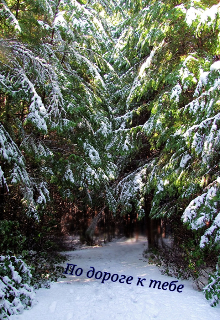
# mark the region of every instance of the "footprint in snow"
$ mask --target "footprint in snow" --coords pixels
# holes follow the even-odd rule
[[[57,302],[58,301],[53,301],[49,308],[50,312],[53,313],[54,313],[56,308]]]

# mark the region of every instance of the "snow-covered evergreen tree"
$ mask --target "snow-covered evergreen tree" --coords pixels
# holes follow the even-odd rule
[[[6,193],[16,187],[22,195],[22,202],[27,215],[40,220],[39,214],[50,199],[50,185],[56,185],[63,197],[74,200],[82,197],[92,206],[97,199],[102,206],[107,205],[112,212],[124,214],[135,210],[140,217],[144,216],[145,196],[152,195],[151,218],[168,218],[181,215],[182,222],[195,232],[201,250],[219,250],[220,228],[219,198],[220,178],[218,158],[219,148],[219,74],[220,70],[219,33],[219,1],[175,1],[135,0],[121,1],[29,0],[24,2],[0,0],[0,161],[0,186]]]
[[[111,126],[109,119],[109,109],[106,97],[106,87],[103,75],[112,68],[102,55],[112,44],[106,30],[94,7],[75,1],[42,1],[38,0],[14,5],[9,1],[3,1],[1,11],[2,37],[0,42],[1,50],[1,103],[2,107],[1,118],[2,131],[1,148],[1,157],[3,162],[1,168],[2,184],[6,185],[16,183],[21,185],[27,210],[37,212],[38,208],[46,203],[49,199],[48,183],[58,183],[64,196],[70,195],[70,188],[80,188],[87,189],[96,185],[100,185],[101,180],[108,180],[115,168],[108,153],[101,157],[100,153],[105,154],[105,144],[100,146],[99,140],[110,140]],[[27,8],[31,8],[32,14],[27,13]],[[63,147],[57,146],[61,143]],[[56,160],[60,161],[58,166]]]
[[[35,294],[30,284],[31,275],[30,270],[24,262],[14,256],[11,257],[7,256],[0,256],[0,311],[0,315],[1,319],[9,319],[9,316],[14,314],[21,313],[24,309],[32,306],[33,304]]]
[[[151,151],[146,153],[146,158],[141,158],[135,169],[130,171],[128,175],[118,182],[107,194],[111,206],[115,211],[122,206],[127,211],[132,210],[132,204],[136,203],[135,207],[140,217],[144,214],[144,197],[153,194],[151,213],[152,218],[168,218],[182,215],[182,222],[188,225],[200,239],[200,249],[219,250],[219,220],[219,165],[218,161],[219,145],[219,130],[218,125],[219,109],[219,1],[157,1],[135,2],[136,6],[131,6],[130,0],[120,4],[125,8],[124,16],[127,18],[119,24],[118,34],[118,40],[112,55],[112,59],[118,71],[121,82],[114,98],[118,97],[118,111],[121,119],[126,120],[121,129],[131,138],[134,131],[138,132],[136,139],[143,139],[136,154],[141,153],[144,139],[150,144]],[[130,159],[125,157],[125,163]],[[139,146],[130,142],[132,146]]]

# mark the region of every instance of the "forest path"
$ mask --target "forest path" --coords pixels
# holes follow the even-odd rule
[[[68,252],[69,256],[69,263],[77,265],[72,275],[67,275],[67,278],[52,284],[51,289],[39,289],[36,295],[38,302],[31,310],[25,310],[23,314],[17,316],[11,316],[11,319],[22,320],[110,320],[150,320],[154,319],[163,320],[199,320],[220,320],[220,307],[212,308],[202,293],[195,290],[191,281],[186,281],[179,280],[177,285],[181,284],[185,285],[181,292],[165,290],[149,287],[150,279],[161,281],[161,283],[175,281],[178,279],[162,275],[156,266],[148,264],[146,259],[143,258],[143,252],[147,245],[147,239],[143,237],[139,237],[138,242],[134,239],[125,239],[115,240],[101,247],[88,247],[73,251]],[[108,281],[101,283],[102,279],[88,278],[86,273],[93,268],[90,267],[95,267],[95,272],[99,271],[118,275],[121,280],[121,275],[132,276],[133,280],[129,281],[131,284]],[[79,268],[83,268],[83,274],[77,277],[74,273]],[[142,283],[145,286],[137,285],[138,277],[147,279]],[[113,281],[118,277],[115,275]]]

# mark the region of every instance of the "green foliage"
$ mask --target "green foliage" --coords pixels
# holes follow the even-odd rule
[[[1,300],[0,311],[0,315],[1,319],[9,319],[9,316],[14,314],[21,313],[25,309],[32,306],[34,299],[34,293],[33,289],[30,284],[31,282],[31,275],[30,270],[22,259],[18,259],[14,256],[0,256],[0,296]]]
[[[0,245],[0,249],[1,253],[8,254],[11,252],[16,253],[18,253],[22,251],[24,247],[24,243],[26,239],[26,237],[25,236],[21,234],[19,223],[18,221],[17,221],[4,220],[0,221],[0,240],[1,238]]]
[[[121,16],[122,22],[118,25],[116,45],[111,59],[119,78],[114,80],[117,90],[114,94],[113,99],[117,116],[124,120],[124,131],[131,133],[132,126],[138,126],[140,131],[141,143],[136,145],[134,156],[141,155],[135,165],[127,172],[122,171],[127,167],[121,166],[122,173],[119,180],[107,190],[107,197],[111,210],[124,213],[135,210],[141,217],[144,213],[144,198],[149,195],[153,195],[150,216],[154,218],[169,218],[182,217],[182,221],[193,233],[181,243],[184,259],[177,258],[182,262],[176,262],[176,269],[196,277],[208,252],[212,250],[214,258],[219,247],[219,178],[220,174],[218,161],[219,147],[219,72],[220,68],[219,55],[219,3],[215,1],[148,1],[141,6],[135,4],[136,10],[131,10],[131,1],[127,1],[122,4],[125,15]],[[137,110],[144,105],[146,112],[146,117],[138,116]],[[149,146],[145,156],[141,151],[143,141],[147,141]],[[124,155],[124,163],[129,163],[131,155]],[[173,259],[171,252],[168,261]]]
[[[34,289],[45,288],[50,288],[50,282],[56,282],[58,278],[66,278],[63,274],[64,270],[64,267],[58,265],[66,260],[66,256],[60,254],[54,251],[49,251],[51,252],[45,251],[37,252],[32,250],[30,251],[27,250],[22,252],[22,256],[24,261],[26,262],[30,269],[32,274],[31,283]]]
[[[219,303],[220,299],[220,279],[219,262],[216,266],[216,270],[214,274],[210,274],[209,277],[209,282],[207,286],[203,288],[205,295],[206,299],[211,300],[210,304],[211,306],[215,306]]]
[[[49,190],[49,184],[55,183],[64,197],[70,197],[81,188],[85,190],[99,188],[108,182],[115,168],[114,159],[110,160],[111,155],[107,150],[112,138],[111,122],[109,118],[108,97],[103,76],[112,68],[103,55],[112,45],[107,33],[108,25],[102,25],[102,21],[95,10],[89,11],[83,3],[67,1],[62,2],[36,1],[18,2],[12,5],[11,1],[2,2],[3,10],[10,18],[8,23],[5,15],[0,22],[2,27],[0,45],[1,49],[0,62],[1,74],[0,85],[1,103],[0,116],[3,138],[0,142],[1,152],[1,159],[4,164],[0,171],[4,181],[3,187],[10,184],[19,186],[24,196],[22,202],[28,216],[39,219],[38,212],[45,210],[46,204],[50,201]],[[20,33],[14,33],[12,38],[5,30],[7,25],[11,20]],[[101,159],[100,154],[106,154]],[[101,3],[99,9],[103,9]]]
[[[30,0],[23,2],[1,1],[0,10],[0,136],[0,185],[2,199],[11,190],[18,194],[28,221],[37,220],[32,229],[35,244],[22,236],[18,250],[28,243],[27,249],[38,249],[45,244],[45,251],[53,245],[47,237],[52,227],[52,216],[46,214],[48,203],[52,204],[51,189],[56,188],[65,200],[80,201],[93,208],[106,204],[114,214],[126,214],[134,210],[141,218],[145,213],[145,198],[151,194],[152,198],[150,217],[155,218],[179,218],[178,222],[195,231],[188,241],[183,241],[187,270],[193,274],[202,258],[203,250],[219,248],[219,183],[220,175],[218,157],[220,151],[219,128],[219,76],[220,72],[219,51],[220,4],[216,1],[135,1],[56,1]],[[17,223],[12,222],[4,204],[0,218],[8,221],[3,223],[6,229],[5,238],[1,245],[4,250],[14,249],[15,239],[19,238],[19,232],[13,231],[14,239],[8,240],[8,234]],[[196,239],[196,250],[190,250],[190,241]],[[0,227],[1,235],[5,231]],[[40,271],[44,275],[49,273]]]

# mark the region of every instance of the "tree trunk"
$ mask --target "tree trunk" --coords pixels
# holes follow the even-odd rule
[[[85,233],[86,237],[86,240],[88,244],[92,244],[93,240],[93,236],[98,222],[101,218],[102,216],[102,214],[106,207],[104,207],[98,214],[98,215],[94,217],[90,225],[87,229]]]
[[[151,208],[152,195],[151,197],[151,195],[146,199],[145,200],[145,211],[146,223],[148,243],[148,249],[154,249],[159,247],[159,243],[161,238],[161,219],[153,219],[149,216]]]
[[[18,19],[19,10],[20,4],[20,0],[17,0],[16,9],[16,19]]]

